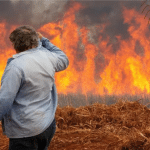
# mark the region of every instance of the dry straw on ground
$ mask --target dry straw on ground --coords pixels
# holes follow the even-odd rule
[[[68,106],[63,108],[57,108],[56,116],[57,124],[57,128],[55,136],[53,139],[49,148],[51,150],[85,150],[143,150],[150,150],[150,110],[145,106],[141,104],[137,101],[133,102],[125,101],[120,101],[115,104],[109,106],[104,104],[100,104],[96,103],[92,105],[76,108]],[[8,150],[8,139],[2,135],[0,131],[1,136],[0,145],[0,150]]]

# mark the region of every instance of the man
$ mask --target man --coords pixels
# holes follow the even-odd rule
[[[2,77],[0,93],[0,120],[2,120],[3,127],[3,131],[9,139],[9,150],[47,150],[50,142],[55,132],[56,127],[55,120],[55,114],[57,103],[57,95],[55,86],[54,81],[54,73],[66,69],[69,63],[67,56],[58,48],[51,43],[39,33],[36,32],[33,27],[27,26],[21,26],[16,29],[11,33],[9,38],[12,43],[17,54],[13,55],[13,58],[8,59],[7,65],[5,69],[4,73]]]

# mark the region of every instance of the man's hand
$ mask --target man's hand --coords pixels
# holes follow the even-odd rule
[[[38,35],[40,39],[41,40],[43,36],[40,32],[37,32]]]

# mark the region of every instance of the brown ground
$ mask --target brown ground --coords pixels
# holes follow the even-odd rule
[[[150,150],[150,109],[136,101],[134,102],[124,101],[120,101],[113,105],[108,106],[103,104],[94,104],[90,106],[81,107],[77,108],[69,107],[69,106],[62,108],[58,108],[56,114],[57,125],[57,129],[54,137],[48,150]],[[0,150],[8,150],[8,139],[4,136],[0,130],[0,138],[1,136],[0,145]]]

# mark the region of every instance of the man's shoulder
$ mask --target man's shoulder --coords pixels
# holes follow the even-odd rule
[[[13,58],[9,58],[7,61],[7,63],[6,70],[12,68],[19,68],[17,69],[21,70],[21,66],[20,68],[21,63],[18,62],[18,59]]]
[[[11,59],[10,57],[7,61],[7,65],[8,65],[15,59],[11,57]]]

